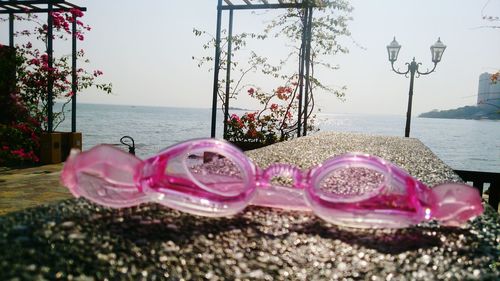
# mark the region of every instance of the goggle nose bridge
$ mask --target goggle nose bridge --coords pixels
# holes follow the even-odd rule
[[[264,186],[271,185],[271,180],[275,177],[281,176],[293,179],[293,187],[298,188],[302,188],[303,186],[302,179],[303,181],[303,173],[300,168],[292,165],[279,163],[276,163],[271,165],[264,170],[263,170],[261,179]]]

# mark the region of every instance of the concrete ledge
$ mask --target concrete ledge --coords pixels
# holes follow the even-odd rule
[[[260,167],[266,167],[275,162],[292,163],[304,169],[321,163],[328,158],[334,156],[350,152],[360,152],[375,155],[383,158],[407,170],[410,174],[419,179],[426,184],[431,186],[448,181],[458,182],[462,181],[452,170],[418,139],[389,136],[376,136],[363,134],[347,133],[324,132],[309,136],[296,139],[289,142],[278,143],[274,145],[252,151],[246,153]]]
[[[94,205],[83,199],[69,199],[61,202],[12,213],[0,217],[0,281],[15,278],[31,280],[55,279],[90,280],[204,280],[333,280],[346,278],[372,280],[430,280],[499,279],[500,253],[499,245],[500,223],[498,215],[490,208],[486,208],[485,214],[462,228],[441,227],[435,224],[425,224],[401,230],[360,230],[330,225],[310,213],[285,211],[250,206],[241,214],[228,218],[206,218],[189,215],[153,204],[148,204],[128,209],[114,210]],[[428,184],[459,180],[448,167],[418,140],[353,134],[324,133],[248,152],[249,156],[264,167],[274,162],[291,162],[305,168],[321,162],[330,156],[350,151],[360,151],[378,155],[400,165]]]

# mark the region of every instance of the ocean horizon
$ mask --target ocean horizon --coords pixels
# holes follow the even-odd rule
[[[77,107],[77,131],[82,132],[84,150],[101,143],[113,144],[126,149],[119,143],[120,137],[127,135],[135,139],[137,157],[146,158],[171,145],[188,139],[210,137],[211,127],[211,108],[194,108],[155,106],[79,103]],[[494,172],[500,172],[500,121],[487,120],[440,119],[412,117],[410,136],[418,139],[431,149],[435,154],[453,169]],[[406,117],[401,115],[379,114],[333,113],[317,113],[317,124],[320,131],[348,132],[403,137]],[[222,111],[217,109],[217,119],[216,138],[222,138]],[[64,122],[56,130],[71,131],[71,114],[68,113]],[[240,113],[245,111],[232,109],[231,113]]]
[[[177,106],[155,105],[148,105],[126,104],[114,104],[102,103],[82,102],[78,102],[77,111],[80,105],[101,106],[107,106],[130,107],[143,107],[160,108],[181,109],[185,109],[192,110],[190,109],[209,110],[213,109],[209,106],[205,107],[195,107]],[[368,113],[346,112],[341,111],[337,112],[328,112],[322,109],[320,114],[349,114],[356,115],[360,114],[371,115],[396,116],[402,117],[406,117],[406,114],[401,114],[379,113]],[[240,107],[236,107],[230,106],[230,110],[239,112],[242,111],[247,111],[251,112],[254,111],[258,111],[261,109],[244,108]],[[67,109],[70,109],[71,104],[67,104]],[[217,110],[222,110],[222,108],[218,106]],[[61,104],[56,102],[55,105],[56,106]],[[420,114],[416,112],[415,117]]]

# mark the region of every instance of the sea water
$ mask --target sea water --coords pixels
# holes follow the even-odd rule
[[[83,134],[83,150],[87,149],[97,144],[102,143],[114,144],[126,149],[119,141],[121,137],[127,135],[132,137],[135,141],[137,155],[142,158],[148,157],[165,148],[181,141],[196,138],[209,137],[211,132],[211,109],[106,105],[84,104],[77,104],[77,130]],[[454,169],[495,172],[500,173],[500,121],[482,120],[436,119],[414,117],[412,120],[410,136],[419,139],[447,164]],[[393,136],[404,136],[406,117],[397,115],[339,114],[319,113],[317,123],[320,131],[353,132]],[[71,131],[70,112],[58,129],[62,131]],[[217,137],[222,137],[222,111],[218,109]]]

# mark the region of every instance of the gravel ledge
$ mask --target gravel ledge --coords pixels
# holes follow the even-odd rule
[[[70,199],[54,204],[46,205],[0,216],[0,280],[191,280],[335,280],[339,279],[396,280],[450,280],[479,279],[492,280],[500,278],[500,219],[490,206],[483,215],[462,228],[441,227],[432,223],[399,230],[361,230],[339,227],[328,224],[309,213],[284,211],[250,206],[241,214],[228,218],[205,218],[189,215],[154,204],[145,204],[137,207],[119,210],[100,207],[82,199]],[[418,140],[353,134],[323,133],[247,152],[262,168],[276,161],[294,163],[303,168],[319,163],[330,156],[350,151],[368,152],[383,157],[403,167],[428,184],[460,180],[451,170]]]

